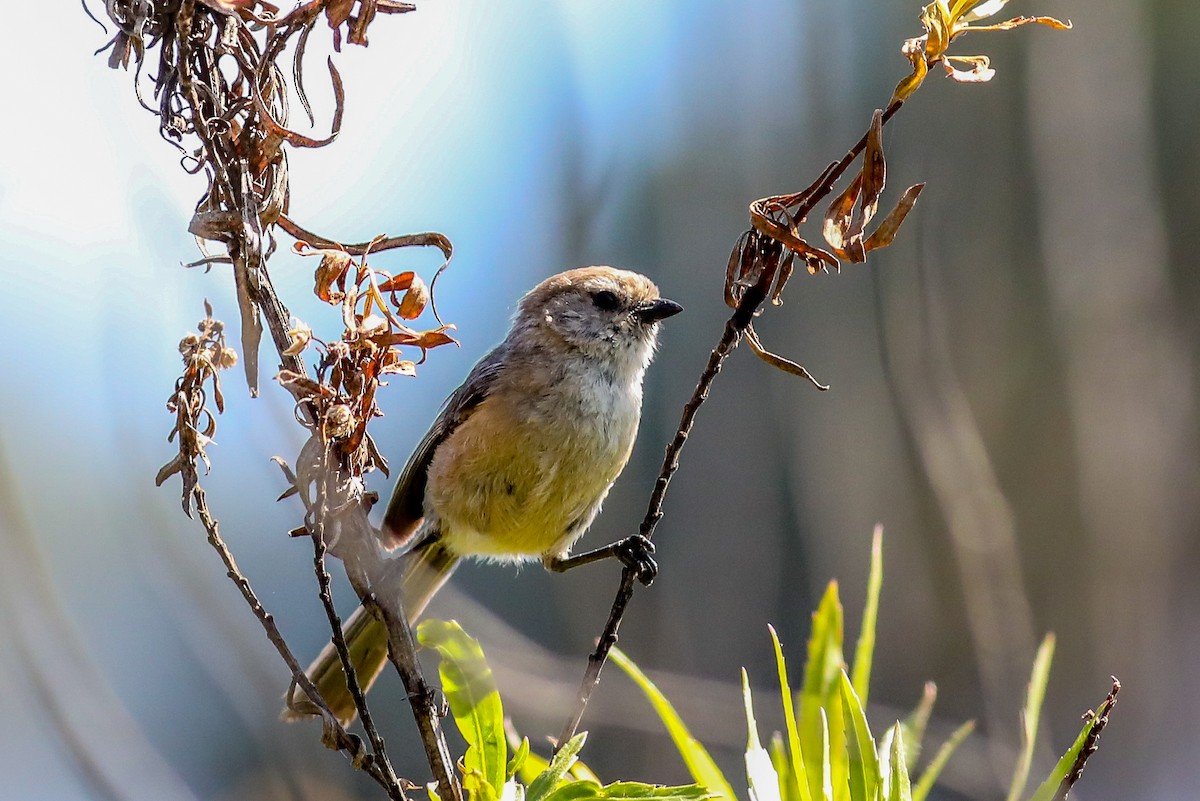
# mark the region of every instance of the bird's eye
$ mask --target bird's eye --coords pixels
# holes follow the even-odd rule
[[[592,299],[595,306],[601,310],[610,311],[616,310],[620,305],[620,301],[616,294],[611,291],[606,290],[602,290],[592,294]]]

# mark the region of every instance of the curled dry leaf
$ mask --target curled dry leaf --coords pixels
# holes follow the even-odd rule
[[[763,346],[752,325],[747,327],[745,334],[746,340],[755,354],[761,359],[768,364],[790,374],[806,379],[819,389],[823,391],[828,390],[829,386],[820,383],[802,366],[797,363],[769,351]]]
[[[860,174],[862,178],[862,193],[860,201],[859,222],[850,229],[851,238],[861,238],[863,231],[876,214],[880,197],[886,185],[886,161],[883,150],[882,139],[882,109],[876,109],[873,114],[863,158],[863,167]]]
[[[398,308],[400,316],[407,320],[413,320],[421,315],[429,301],[429,293],[425,284],[418,276],[414,275],[410,286],[406,292]]]
[[[866,227],[877,213],[880,197],[886,184],[886,162],[882,142],[883,111],[876,109],[865,139],[862,167],[851,183],[831,204],[824,219],[823,234],[836,256],[854,263],[864,263],[871,248],[864,239]]]
[[[381,292],[394,292],[406,290],[411,286],[417,277],[415,272],[411,271],[405,271],[394,276],[380,283],[378,287]]]
[[[990,81],[995,76],[995,70],[990,68],[990,59],[986,56],[947,56],[943,59],[942,64],[949,77],[957,82],[964,83],[981,83]],[[954,62],[970,65],[971,69],[961,70],[953,66]]]
[[[284,350],[284,355],[289,356],[293,356],[298,355],[304,351],[313,338],[313,333],[311,328],[307,324],[293,317],[292,326],[287,333],[291,344]]]
[[[925,184],[921,183],[909,187],[904,193],[896,206],[880,224],[864,243],[864,248],[869,251],[889,246],[893,241],[902,223],[915,204]]]
[[[303,256],[320,255],[321,259],[314,273],[314,294],[323,301],[335,305],[341,304],[345,296],[346,275],[354,259],[341,248],[316,248],[303,241],[297,241],[293,248],[296,253]],[[336,284],[339,291],[333,290]]]
[[[843,191],[831,203],[824,218],[823,233],[824,238],[839,256],[846,258],[846,247],[849,243],[849,233],[854,217],[854,207],[858,200],[862,189],[862,176],[861,171]]]

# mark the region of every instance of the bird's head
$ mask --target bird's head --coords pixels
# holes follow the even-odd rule
[[[659,322],[682,311],[682,305],[661,297],[655,284],[645,276],[629,271],[600,266],[575,269],[548,278],[525,295],[520,303],[516,327],[536,331],[540,340],[558,343],[587,357],[624,362],[642,369],[649,362],[655,346]]]

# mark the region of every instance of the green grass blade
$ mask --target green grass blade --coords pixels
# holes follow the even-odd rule
[[[886,801],[912,801],[912,790],[905,757],[905,750],[902,726],[898,721],[892,730],[891,738],[889,779],[884,797]]]
[[[706,787],[714,794],[729,801],[737,801],[732,788],[708,752],[692,735],[671,704],[647,676],[618,648],[614,647],[610,653],[611,660],[627,674],[641,689],[662,721],[693,778],[697,783]]]
[[[507,752],[502,704],[492,672],[477,641],[466,633],[457,622],[428,619],[419,624],[417,632],[420,645],[436,650],[440,657],[439,672],[442,688],[457,726],[468,744],[464,765],[467,772],[477,771],[499,798],[506,780]]]
[[[743,667],[742,674],[743,695],[747,720],[748,736],[745,758],[749,796],[752,801],[782,801],[780,789],[780,778],[772,764],[771,756],[761,743],[753,710],[753,701],[747,673]]]
[[[820,711],[821,727],[821,764],[822,768],[821,775],[821,797],[822,801],[833,801],[834,795],[833,790],[831,768],[829,731],[828,718],[823,707]]]
[[[848,760],[848,777],[851,801],[875,801],[880,785],[880,769],[874,740],[871,735],[864,711],[847,674],[843,670],[840,676],[840,687],[845,723]]]
[[[1095,714],[1087,719],[1075,741],[1059,760],[1050,775],[1034,794],[1031,801],[1053,801],[1064,798],[1070,786],[1064,787],[1063,783],[1077,767],[1082,772],[1082,763],[1096,748],[1100,733],[1107,724],[1108,718],[1120,689],[1120,684],[1114,677],[1112,690]]]
[[[1055,638],[1052,633],[1047,634],[1038,650],[1034,663],[1027,691],[1025,706],[1021,714],[1022,730],[1022,745],[1006,801],[1018,801],[1024,791],[1032,762],[1041,711],[1055,647]]]
[[[581,732],[569,741],[556,752],[551,759],[547,768],[529,783],[526,795],[527,801],[543,801],[554,792],[575,761],[586,740],[587,732]]]
[[[838,678],[845,668],[843,649],[843,613],[836,581],[831,581],[813,617],[812,630],[808,644],[804,684],[800,694],[798,724],[811,798],[819,797],[822,792],[820,778],[825,766],[819,763],[822,746],[820,711],[824,707],[828,717],[828,738],[831,757],[830,769],[836,799],[844,798],[847,791],[847,761],[844,747],[846,740],[844,718],[841,709],[841,696]]]
[[[883,525],[876,525],[873,536],[866,602],[864,609],[860,632],[855,651],[852,674],[852,682],[864,708],[867,704],[876,638],[876,630],[883,574],[882,547]]]
[[[786,732],[790,767],[789,776],[793,783],[789,793],[802,801],[812,801],[812,791],[807,774],[808,765],[806,763],[798,723],[796,716],[781,643],[773,626],[768,626],[774,647],[779,685]]]
[[[975,720],[969,720],[958,727],[941,747],[922,775],[912,793],[912,801],[925,801],[952,754],[967,737],[975,730]]]
[[[929,720],[937,697],[936,685],[932,682],[927,682],[924,687],[922,697],[915,708],[901,723],[904,738],[906,763],[911,769],[915,769],[919,761],[922,750],[924,738]]]
[[[712,797],[703,787],[696,785],[668,787],[632,782],[616,782],[603,787],[595,781],[585,780],[562,785],[544,800],[547,801],[703,801]]]
[[[796,790],[797,784],[794,780],[787,749],[781,732],[774,731],[768,748],[773,767],[778,777],[780,795],[783,801],[800,801]]]

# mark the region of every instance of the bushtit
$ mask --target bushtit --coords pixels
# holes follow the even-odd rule
[[[570,557],[570,547],[586,531],[631,453],[641,413],[643,377],[655,350],[658,322],[683,310],[679,304],[661,297],[655,285],[643,275],[607,267],[587,267],[549,277],[523,297],[506,339],[478,362],[460,387],[452,393],[406,465],[387,508],[380,534],[386,547],[407,548],[403,555],[402,601],[410,620],[416,618],[463,557],[478,556],[497,561],[541,560],[547,569],[559,571],[607,557],[617,557],[648,583],[655,571],[650,542],[637,536],[594,551]],[[359,682],[366,690],[378,675],[387,659],[387,633],[383,624],[360,606],[344,628]],[[357,715],[336,651],[328,644],[307,672],[336,716],[347,723]],[[292,687],[284,717],[293,719],[318,712],[302,691]]]

